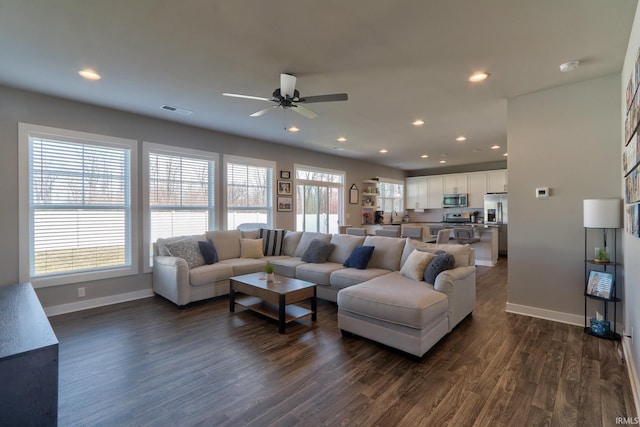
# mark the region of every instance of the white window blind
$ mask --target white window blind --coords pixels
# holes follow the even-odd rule
[[[253,159],[245,159],[229,155],[226,164],[227,215],[227,229],[236,229],[239,224],[246,223],[263,223],[271,226],[273,221],[273,168],[272,162],[266,162]]]
[[[194,154],[191,150],[182,152],[178,147],[171,147],[167,150],[160,148],[165,146],[144,143],[150,147],[147,151],[149,222],[150,237],[149,242],[149,265],[151,265],[153,254],[150,247],[157,239],[185,235],[202,234],[207,230],[215,230],[215,172],[217,155],[213,153],[200,155]]]
[[[131,149],[105,145],[95,142],[83,142],[73,138],[53,138],[30,133],[28,140],[29,210],[29,274],[31,278],[43,276],[104,270],[131,266],[132,253],[131,234]]]

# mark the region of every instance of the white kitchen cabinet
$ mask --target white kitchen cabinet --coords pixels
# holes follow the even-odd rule
[[[444,175],[444,194],[449,194],[468,193],[468,174],[450,174]]]
[[[486,172],[482,171],[483,172],[474,172],[468,174],[468,207],[472,208],[483,209],[484,205],[484,196],[487,191],[487,183]]]
[[[405,205],[406,209],[423,209],[427,208],[427,177],[414,177],[410,178],[406,178],[405,185],[406,183],[406,200]]]
[[[492,171],[486,171],[487,184],[487,188],[486,192],[488,193],[507,192],[507,170],[496,170]]]
[[[444,181],[443,175],[439,175],[435,176],[428,176],[426,182],[427,180],[427,189],[428,199],[425,207],[429,209],[438,209],[442,208]]]

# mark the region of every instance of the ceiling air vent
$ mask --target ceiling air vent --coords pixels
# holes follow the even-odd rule
[[[163,105],[161,108],[168,111],[184,115],[189,115],[193,113],[193,111],[192,111],[178,107],[174,107],[169,105]]]

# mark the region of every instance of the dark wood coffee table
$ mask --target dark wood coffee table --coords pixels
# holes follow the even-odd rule
[[[230,312],[234,312],[236,304],[244,307],[278,321],[280,334],[284,333],[286,324],[303,317],[310,315],[313,322],[317,320],[317,307],[316,284],[292,278],[276,275],[273,281],[266,281],[266,273],[253,273],[244,275],[231,277],[230,282],[229,304]],[[311,310],[293,304],[307,299],[311,299]],[[236,293],[241,293],[245,295],[237,298]]]

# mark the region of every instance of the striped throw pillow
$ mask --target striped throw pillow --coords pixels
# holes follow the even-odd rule
[[[269,229],[261,228],[260,231],[259,238],[263,238],[263,248],[264,256],[277,256],[282,255],[283,246],[284,238],[286,230],[282,229]]]

